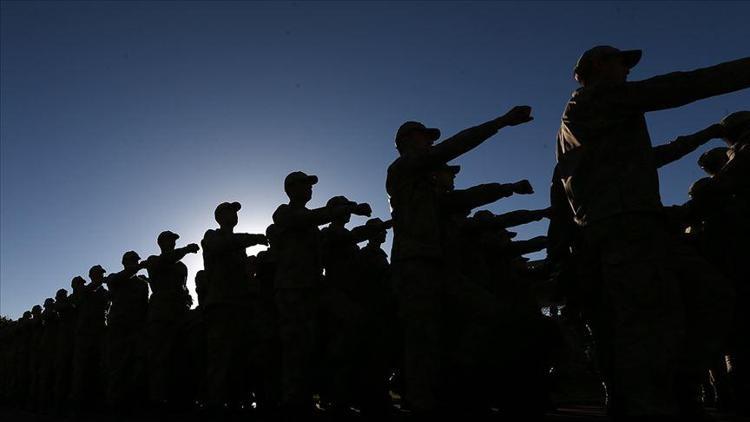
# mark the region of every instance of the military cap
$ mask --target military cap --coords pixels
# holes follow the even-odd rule
[[[79,276],[75,276],[71,281],[71,286],[73,287],[77,286],[79,287],[85,285],[86,281],[83,277]],[[93,266],[92,269],[93,271]],[[91,270],[90,273],[91,275]]]
[[[439,139],[441,133],[439,129],[435,128],[427,128],[423,123],[414,121],[407,121],[400,126],[397,132],[395,140],[397,147],[398,147],[405,137],[409,134],[413,132],[421,132],[427,135],[430,140],[434,141]]]
[[[618,56],[622,58],[624,64],[629,68],[634,67],[640,60],[642,56],[642,50],[621,50],[611,46],[605,45],[599,45],[601,46],[596,46],[584,52],[578,60],[574,69],[574,75],[578,81],[579,77],[586,77],[594,60],[600,60],[605,58]]]
[[[303,172],[299,171],[295,171],[287,175],[284,181],[284,188],[286,192],[293,186],[303,184],[310,185],[315,185],[318,181],[318,177],[314,175],[309,175]]]
[[[158,245],[161,245],[166,242],[171,240],[175,240],[179,239],[179,235],[173,232],[169,231],[163,231],[158,235],[157,242]]]
[[[727,116],[719,122],[728,132],[735,132],[743,129],[746,127],[750,127],[750,111],[738,111]]]
[[[237,213],[241,208],[241,204],[238,202],[223,202],[218,205],[215,209],[214,214],[216,220],[219,221],[219,216],[227,212],[232,212]]]
[[[356,205],[356,203],[349,200],[344,196],[334,196],[327,201],[326,206],[329,207],[348,205]]]
[[[62,298],[63,298],[67,297],[68,293],[66,289],[59,289],[56,293],[55,297],[58,301],[59,300]]]
[[[390,219],[384,222],[382,219],[375,217],[377,218],[372,218],[367,220],[367,221],[364,226],[377,227],[381,227],[385,230],[389,229],[389,228],[393,227],[393,221],[394,220]]]
[[[44,307],[46,308],[50,307],[54,305],[55,301],[53,298],[46,298],[43,304]]]
[[[140,256],[134,251],[128,251],[123,254],[122,261],[123,263],[131,261],[136,261],[140,260]]]
[[[100,265],[96,265],[92,267],[91,267],[89,271],[89,276],[96,273],[101,274],[102,274],[106,273],[106,269],[105,271]]]

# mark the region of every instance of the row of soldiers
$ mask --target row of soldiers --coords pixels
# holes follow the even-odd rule
[[[372,218],[352,230],[346,227],[353,215],[370,217],[371,207],[337,195],[319,209],[307,208],[317,176],[293,171],[283,182],[290,203],[279,206],[265,234],[234,233],[242,206],[236,202],[221,202],[213,213],[219,228],[208,230],[199,244],[177,247],[179,235],[166,230],[156,238],[161,253],[143,260],[134,250],[123,254],[121,271],[109,274],[98,264],[89,269],[89,282],[77,275],[71,282],[72,294],[64,289],[0,331],[0,394],[3,400],[35,411],[60,413],[110,409],[125,414],[145,407],[160,409],[191,409],[197,404],[209,413],[252,408],[282,413],[295,420],[309,416],[314,408],[345,415],[357,409],[363,414],[381,418],[393,412],[393,392],[401,393],[404,410],[413,402],[401,379],[404,362],[403,314],[398,298],[404,294],[394,278],[383,244],[393,221]],[[542,250],[546,245],[544,236],[518,242],[507,228],[547,218],[549,209],[516,211],[500,215],[484,210],[467,219],[467,231],[457,227],[472,209],[514,194],[534,193],[528,181],[505,184],[493,183],[462,190],[453,188],[460,167],[444,165],[432,171],[429,182],[432,193],[445,198],[443,225],[451,237],[462,284],[454,285],[454,306],[441,318],[455,342],[445,351],[452,375],[441,388],[452,390],[457,406],[516,406],[523,397],[545,397],[548,359],[541,355],[545,323],[530,289],[531,283],[544,277],[528,268],[522,255]],[[526,390],[492,387],[492,379],[502,372],[524,374],[530,369],[538,384],[528,383]],[[187,267],[181,261],[186,255],[201,251],[205,268],[195,275],[197,306],[194,310],[187,286]],[[264,244],[268,249],[248,257],[247,247]]]
[[[240,203],[221,203],[214,212],[219,228],[207,231],[201,244],[205,269],[196,275],[197,311],[188,311],[183,256],[200,250],[197,244],[175,249],[176,235],[165,231],[158,240],[163,254],[142,261],[134,252],[125,253],[122,271],[105,278],[100,268],[92,268],[90,284],[78,286],[77,321],[92,308],[96,329],[75,323],[69,398],[89,401],[97,378],[103,378],[109,403],[119,409],[139,402],[146,381],[151,402],[171,403],[198,398],[210,409],[237,409],[254,402],[260,409],[279,409],[293,421],[309,417],[315,405],[343,415],[353,408],[381,419],[389,411],[394,391],[415,420],[471,411],[485,417],[496,410],[518,418],[549,409],[548,383],[556,349],[555,331],[540,314],[532,282],[552,278],[568,319],[579,319],[593,336],[598,371],[606,388],[608,410],[616,421],[706,419],[698,392],[709,369],[719,390],[729,377],[727,361],[732,364],[731,389],[740,399],[748,393],[747,296],[747,232],[749,112],[737,112],[701,131],[653,148],[644,113],[681,106],[701,99],[750,87],[750,59],[745,58],[690,72],[677,72],[635,82],[626,81],[630,70],[641,59],[641,51],[599,46],[584,52],[573,71],[579,84],[562,115],[549,209],[496,215],[475,209],[511,195],[534,193],[529,182],[491,183],[457,190],[454,183],[460,167],[448,163],[482,144],[504,128],[531,122],[531,108],[524,105],[436,144],[441,131],[410,120],[398,129],[395,141],[399,157],[389,166],[386,184],[393,220],[374,220],[354,229],[345,228],[352,215],[371,216],[370,205],[335,196],[322,208],[308,209],[317,176],[292,172],[283,184],[290,201],[277,209],[266,234],[235,234]],[[3,370],[18,373],[7,392],[38,402],[49,382],[41,380],[29,343],[44,338],[44,312],[37,308],[37,316],[25,317],[9,331],[17,348]],[[729,149],[708,152],[700,161],[711,177],[693,185],[690,202],[676,208],[661,205],[657,169],[690,153],[713,138],[725,139]],[[506,228],[549,217],[548,236],[515,243]],[[531,271],[521,255],[547,247],[546,263]],[[390,264],[381,248],[388,227],[395,232]],[[268,250],[248,258],[245,248],[266,243]],[[191,368],[200,381],[184,381],[178,369]],[[185,336],[183,326],[191,313],[198,329]],[[174,352],[184,342],[194,342],[189,355]],[[136,274],[146,268],[149,278]]]

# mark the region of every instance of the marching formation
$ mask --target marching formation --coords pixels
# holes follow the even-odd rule
[[[551,184],[549,208],[496,214],[481,208],[509,196],[535,193],[528,180],[457,188],[461,166],[449,164],[507,128],[533,121],[530,106],[515,106],[504,114],[439,142],[441,131],[410,120],[399,127],[394,140],[399,157],[388,167],[386,184],[392,218],[372,218],[370,205],[336,195],[320,208],[308,208],[318,177],[295,170],[282,183],[289,202],[278,206],[264,234],[234,233],[242,210],[239,202],[221,202],[213,212],[218,227],[206,231],[202,241],[178,248],[179,234],[164,230],[156,240],[160,252],[145,259],[132,250],[123,254],[121,270],[91,266],[87,279],[76,275],[69,286],[0,328],[0,400],[6,405],[48,414],[187,412],[204,416],[234,414],[300,420],[318,416],[382,419],[398,416],[422,421],[450,415],[477,419],[537,417],[553,409],[567,391],[588,382],[604,402],[613,420],[704,420],[706,405],[747,415],[750,395],[750,277],[745,260],[750,250],[750,111],[736,112],[698,132],[653,147],[644,114],[750,87],[750,58],[687,72],[676,72],[636,82],[627,81],[628,71],[640,61],[641,51],[600,46],[583,53],[573,72],[581,86],[566,105],[557,139],[557,162]],[[708,175],[692,184],[687,204],[666,207],[661,204],[657,169],[698,149],[712,139],[723,139],[728,147],[706,150],[697,163]],[[510,228],[549,218],[548,236],[516,241]],[[187,290],[186,254],[202,253],[204,268],[195,275],[197,305]],[[382,247],[391,228],[394,236],[390,260]],[[546,249],[546,260],[531,262],[524,255]],[[268,249],[248,257],[246,249],[259,244]],[[352,218],[369,218],[356,227],[348,227]]]

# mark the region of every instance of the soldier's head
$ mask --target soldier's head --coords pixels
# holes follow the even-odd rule
[[[214,212],[215,221],[221,226],[219,227],[230,229],[235,227],[238,222],[238,212],[241,208],[241,204],[238,202],[223,202],[217,206]]]
[[[37,317],[41,315],[43,308],[42,310],[42,306],[38,305],[34,305],[31,310],[31,312],[32,316],[36,318]]]
[[[414,121],[407,121],[400,126],[397,132],[395,139],[396,147],[400,155],[411,154],[422,154],[427,153],[433,144],[440,136],[440,130],[436,128],[428,128],[422,123]]]
[[[704,153],[698,158],[698,166],[711,176],[715,176],[729,160],[728,152],[728,148],[724,147],[716,147]]]
[[[331,208],[350,205],[356,205],[356,203],[350,201],[344,196],[336,196],[329,199],[326,204],[327,207]],[[346,224],[350,221],[351,217],[351,213],[347,213],[337,216],[333,221],[333,223],[338,224]]]
[[[53,308],[55,304],[55,300],[52,298],[46,298],[43,304],[44,309],[46,310],[51,309]]]
[[[453,191],[455,188],[455,180],[456,176],[460,171],[461,167],[457,165],[447,165],[447,164],[432,173],[433,182],[437,190],[441,192]]]
[[[92,282],[97,283],[101,283],[104,279],[104,274],[107,272],[100,265],[96,265],[92,267],[91,267],[89,271],[89,276]]]
[[[68,298],[68,294],[67,290],[63,289],[59,289],[56,293],[55,298],[56,302],[58,302],[66,300]]]
[[[134,251],[128,251],[123,254],[121,262],[124,268],[131,268],[138,265],[141,259],[139,255]]]
[[[318,182],[318,177],[314,175],[309,175],[300,171],[295,171],[286,176],[284,183],[284,189],[291,202],[292,201],[306,204],[312,197],[312,186]]]
[[[32,317],[32,312],[28,311],[25,311],[22,316],[22,319],[25,320],[30,320]]]
[[[727,116],[719,122],[724,129],[724,138],[728,145],[733,146],[738,143],[746,143],[750,142],[750,111],[738,111]]]
[[[157,243],[160,248],[162,252],[169,252],[174,250],[176,245],[176,240],[179,239],[179,235],[173,232],[169,231],[164,231],[159,234],[157,239]]]
[[[71,281],[71,287],[74,293],[78,291],[85,285],[86,281],[83,277],[79,276],[75,276]]]
[[[392,227],[392,219],[387,222],[383,222],[380,218],[370,218],[364,225],[368,227],[378,228],[373,233],[368,239],[369,243],[375,246],[379,246],[383,244],[386,240],[387,234],[387,229]]]
[[[583,86],[589,86],[600,83],[621,83],[626,81],[631,68],[632,68],[640,61],[642,54],[642,50],[620,50],[612,46],[600,45],[587,50],[579,59],[574,69],[574,78]]]

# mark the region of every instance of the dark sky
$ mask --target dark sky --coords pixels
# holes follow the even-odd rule
[[[457,162],[463,166],[457,186],[530,178],[538,193],[503,201],[490,208],[496,211],[547,206],[547,186],[554,161],[554,140],[563,106],[576,85],[570,74],[580,52],[599,43],[644,50],[643,60],[630,76],[634,79],[707,65],[749,55],[748,2],[500,2],[393,2],[271,3],[241,2],[2,2],[0,81],[1,200],[0,237],[0,313],[16,318],[96,263],[117,272],[123,251],[136,250],[143,258],[157,251],[156,235],[165,228],[183,235],[179,242],[198,242],[206,229],[215,226],[212,213],[218,202],[236,200],[243,204],[238,231],[262,232],[273,210],[285,200],[282,180],[289,171],[302,170],[320,176],[311,206],[318,206],[337,193],[372,204],[376,216],[387,218],[389,211],[384,185],[386,166],[397,156],[392,141],[397,127],[405,120],[419,120],[442,129],[445,135],[498,116],[517,103],[534,106],[535,122],[506,130]],[[648,116],[653,140],[656,145],[702,128],[734,110],[749,108],[750,95],[747,91]],[[664,204],[684,202],[689,184],[703,176],[695,164],[697,153],[661,171]],[[520,227],[520,239],[544,233],[545,223]],[[186,260],[191,278],[202,265],[199,255]]]

